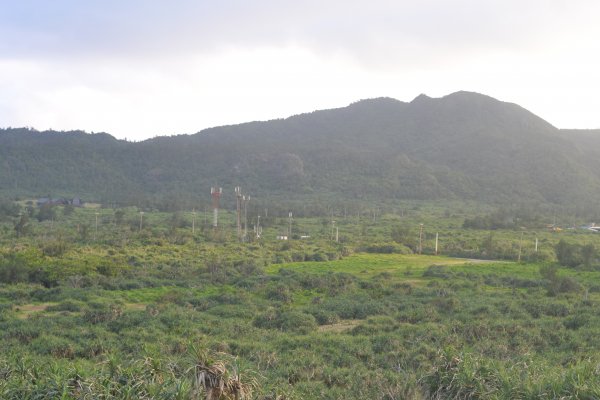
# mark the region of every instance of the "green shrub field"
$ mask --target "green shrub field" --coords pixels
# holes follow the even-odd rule
[[[551,230],[536,218],[516,225],[495,227],[488,221],[494,214],[484,207],[403,204],[402,211],[335,216],[335,220],[321,218],[294,218],[290,241],[276,240],[276,235],[286,232],[289,222],[285,216],[263,218],[263,235],[257,239],[251,227],[246,242],[238,241],[233,213],[223,212],[220,228],[213,230],[199,213],[192,229],[192,214],[145,211],[141,227],[139,209],[81,208],[66,210],[56,206],[50,219],[36,217],[42,211],[22,205],[0,220],[0,398],[5,399],[573,399],[600,399],[600,284],[599,235],[580,229]],[[439,239],[436,255],[435,234]]]

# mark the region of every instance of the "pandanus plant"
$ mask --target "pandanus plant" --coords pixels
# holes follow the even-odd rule
[[[256,379],[251,378],[246,381],[243,381],[236,367],[210,354],[207,350],[196,347],[192,351],[195,357],[194,364],[192,368],[194,372],[193,376],[195,397],[199,399],[203,392],[205,400],[242,400],[251,399],[253,390],[257,385]],[[228,355],[223,354],[222,359]],[[231,366],[228,370],[228,364]]]

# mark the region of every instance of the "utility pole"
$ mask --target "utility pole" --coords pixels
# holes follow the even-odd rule
[[[330,236],[333,241],[334,237],[335,225],[335,220],[332,219],[331,224],[332,224],[331,227],[331,236]]]
[[[516,261],[520,262],[521,260],[522,246],[523,234],[525,233],[521,232],[521,234],[519,243],[518,260]]]
[[[139,230],[141,233],[143,226],[143,219],[144,211],[140,211],[140,223]]]
[[[250,200],[250,196],[243,196],[244,214],[244,231],[243,238],[245,242],[247,239],[247,204]]]
[[[243,197],[241,191],[241,189],[238,185],[236,188],[235,186],[236,202],[236,212],[237,232],[238,240],[242,242],[242,234],[241,217],[242,199]]]
[[[421,222],[420,226],[419,235],[419,254],[422,254],[422,241],[423,229],[423,225]]]
[[[22,211],[19,211],[18,216],[18,221],[16,227],[15,227],[17,238],[21,237],[22,233],[23,233],[24,227],[23,215]]]
[[[219,201],[222,193],[222,189],[220,186],[219,188],[215,187],[211,187],[212,204],[213,210],[213,228],[216,230],[218,226],[218,221]]]
[[[262,228],[260,226],[260,215],[258,215],[257,218],[257,224],[255,230],[256,228],[256,238],[259,239],[261,234],[261,230]]]
[[[535,243],[535,251],[537,254],[538,250],[538,239],[536,236]]]
[[[247,203],[250,199],[250,196],[243,195],[240,187],[235,187],[236,200],[237,232],[239,241],[244,242],[247,240]],[[243,229],[242,226],[242,210],[244,214],[243,217]]]
[[[98,227],[98,217],[99,213],[97,212],[95,212],[95,226],[94,241],[98,240],[97,239]]]
[[[436,231],[435,246],[435,255],[438,255],[438,243],[439,235]]]
[[[236,217],[237,229],[238,239],[241,243],[242,239],[242,189],[238,186],[236,186],[235,189],[236,211]]]
[[[291,240],[292,232],[292,225],[293,215],[291,211],[290,211],[288,215],[289,221],[288,236],[288,240]]]
[[[192,214],[192,233],[194,236],[195,232],[195,227],[196,213],[195,209],[193,209]]]

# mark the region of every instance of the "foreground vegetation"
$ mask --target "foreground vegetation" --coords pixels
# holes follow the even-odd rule
[[[401,212],[386,215],[336,216],[335,226],[328,218],[303,218],[292,221],[292,241],[278,241],[273,238],[288,227],[287,218],[263,217],[263,238],[249,237],[246,243],[237,242],[232,214],[224,214],[221,228],[215,232],[199,216],[191,230],[191,214],[168,214],[146,211],[141,224],[138,209],[27,209],[24,204],[8,211],[1,226],[0,281],[0,399],[104,398],[123,399],[255,398],[260,399],[445,399],[490,398],[501,399],[600,398],[600,352],[596,346],[600,331],[600,274],[594,234],[580,231],[547,232],[542,222],[531,220],[526,226],[478,229],[468,226],[472,210],[404,207]],[[439,233],[441,255],[435,255],[434,232]],[[426,227],[419,247],[419,222]]]

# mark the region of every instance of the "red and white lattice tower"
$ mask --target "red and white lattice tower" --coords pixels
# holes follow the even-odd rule
[[[222,193],[222,188],[211,187],[212,204],[213,210],[213,227],[217,229],[218,223],[218,214],[220,198]]]

